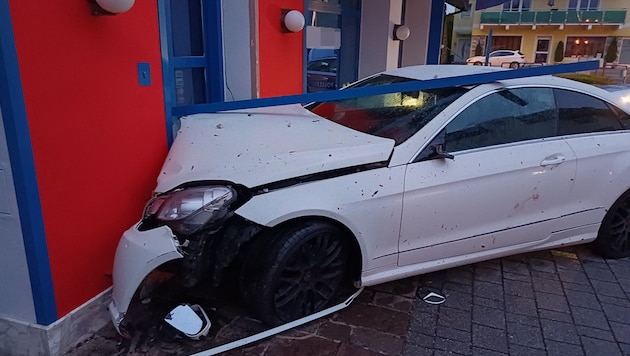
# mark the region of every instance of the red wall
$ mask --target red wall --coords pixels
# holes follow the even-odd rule
[[[304,31],[293,33],[282,33],[281,22],[282,9],[297,10],[304,13],[304,0],[265,0],[259,2],[259,57],[260,97],[267,97],[303,93],[303,71]]]
[[[122,232],[139,219],[144,203],[149,197],[167,149],[156,0],[137,1],[130,12],[113,16],[91,16],[87,0],[55,0],[37,1],[9,0],[36,168],[58,312],[61,317],[110,286],[114,251]],[[138,86],[137,62],[150,62],[153,85],[146,87]]]

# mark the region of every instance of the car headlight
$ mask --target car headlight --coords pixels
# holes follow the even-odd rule
[[[185,235],[189,235],[198,231],[208,223],[213,221],[225,215],[229,206],[236,198],[236,191],[230,187],[224,186],[205,186],[187,188],[162,195],[154,198],[147,203],[143,215],[144,219],[154,219],[167,225],[174,231]]]

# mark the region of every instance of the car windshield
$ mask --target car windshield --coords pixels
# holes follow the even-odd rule
[[[395,140],[397,145],[402,143],[423,127],[446,107],[468,90],[464,88],[452,87],[421,91],[399,92],[372,96],[313,103],[306,106],[307,109],[320,116],[347,127],[366,133]],[[379,75],[356,83],[349,88],[357,88],[413,81],[414,79],[405,78],[387,75]]]

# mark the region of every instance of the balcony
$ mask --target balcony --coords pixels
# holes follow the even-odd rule
[[[627,10],[569,10],[563,11],[557,10],[510,12],[482,12],[480,25],[542,25],[591,25],[595,24],[608,25],[617,25],[622,26],[625,22]]]

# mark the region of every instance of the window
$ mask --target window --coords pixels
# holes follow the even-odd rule
[[[322,59],[313,61],[308,63],[307,68],[308,72],[309,71],[332,72],[333,73],[337,71],[337,58],[330,58],[328,59]]]
[[[453,152],[508,143],[554,136],[556,130],[555,107],[552,89],[546,88],[523,88],[500,91],[482,98],[471,105],[453,119],[446,127],[446,148],[449,152]]]
[[[511,0],[503,4],[503,11],[529,11],[531,6],[531,0]]]
[[[397,145],[406,140],[423,127],[445,108],[467,91],[467,89],[451,87],[422,91],[400,92],[309,104],[307,108],[316,114],[337,123],[358,131],[382,137],[394,139]],[[382,85],[411,81],[411,79],[385,75],[379,75],[360,82],[351,87],[355,88]]]
[[[568,9],[571,10],[597,10],[599,6],[599,0],[569,0],[569,4]]]
[[[566,90],[554,89],[554,93],[557,107],[559,120],[558,129],[558,135],[567,135],[594,132],[611,131],[623,129],[618,115],[608,104],[601,100],[584,94]]]
[[[602,56],[604,52],[606,40],[606,37],[580,37],[569,36],[567,39],[567,43],[565,53],[565,57],[593,57]]]

